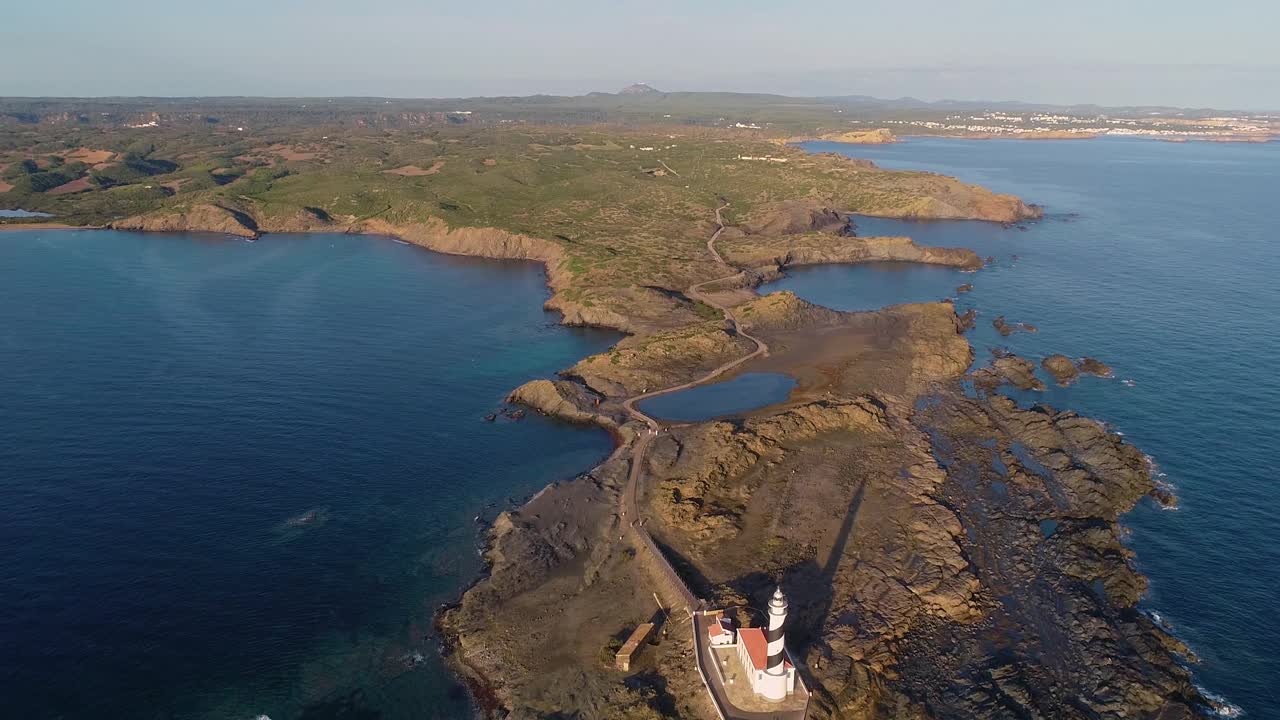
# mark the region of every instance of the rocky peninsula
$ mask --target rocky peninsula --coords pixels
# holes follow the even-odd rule
[[[1186,648],[1135,608],[1145,585],[1123,543],[1118,518],[1143,498],[1158,495],[1142,452],[1094,421],[1044,406],[1021,407],[997,392],[1004,380],[1035,381],[1034,363],[1011,356],[995,357],[991,376],[968,375],[974,354],[951,302],[923,303],[852,313],[815,306],[789,293],[756,294],[758,284],[797,264],[881,261],[931,263],[976,271],[984,264],[971,250],[920,247],[907,238],[855,238],[846,233],[846,212],[891,217],[1022,222],[1041,213],[1021,200],[929,173],[904,172],[705,131],[663,132],[537,128],[478,131],[448,128],[300,143],[286,136],[236,137],[244,154],[158,145],[189,178],[170,192],[95,190],[50,200],[80,224],[149,231],[210,231],[249,238],[272,232],[342,232],[389,235],[439,252],[541,262],[548,268],[549,301],[566,323],[614,328],[628,337],[560,374],[513,388],[511,398],[550,415],[609,428],[619,446],[601,466],[543,490],[517,510],[501,513],[486,537],[488,572],[437,618],[452,664],[469,682],[482,715],[509,718],[714,718],[716,713],[700,680],[688,623],[660,615],[653,573],[620,511],[635,458],[642,460],[635,501],[647,531],[693,593],[746,622],[779,582],[793,599],[789,642],[817,718],[1189,718],[1204,704],[1185,666]],[[786,401],[735,418],[669,426],[636,455],[643,432],[627,402],[646,391],[691,382],[727,366],[728,372],[782,372],[799,383]],[[659,619],[658,638],[626,673],[613,668],[607,653],[631,627]],[[408,166],[438,169],[428,176],[387,173]],[[750,162],[769,153],[785,162]]]

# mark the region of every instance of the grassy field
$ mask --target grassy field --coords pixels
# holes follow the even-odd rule
[[[0,206],[50,213],[58,223],[101,226],[137,217],[172,216],[212,207],[252,229],[348,229],[373,220],[395,228],[436,223],[452,228],[487,228],[554,243],[563,259],[552,269],[557,300],[610,316],[601,324],[626,325],[624,317],[664,328],[711,318],[715,313],[678,295],[687,286],[725,274],[704,250],[717,207],[727,201],[726,222],[768,225],[771,214],[799,212],[801,226],[779,232],[805,232],[806,212],[826,208],[877,215],[1014,219],[1020,202],[934,174],[885,170],[841,157],[809,154],[774,141],[724,129],[460,123],[450,120],[404,129],[366,128],[350,118],[334,125],[288,124],[258,129],[216,123],[137,127],[70,124],[4,126],[0,131],[0,179],[11,187],[0,195]],[[219,229],[175,224],[165,229]]]

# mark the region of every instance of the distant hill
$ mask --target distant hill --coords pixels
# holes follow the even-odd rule
[[[619,91],[619,95],[638,95],[661,94],[658,90],[644,83],[637,83],[628,86]]]
[[[1154,116],[1175,117],[1181,120],[1222,116],[1223,110],[1146,107],[1109,108],[1087,105],[1069,107],[1017,102],[943,100],[931,102],[913,98],[881,99],[859,95],[808,97],[726,92],[668,92],[639,82],[615,93],[593,92],[583,96],[538,95],[521,97],[413,98],[353,97],[321,98],[201,97],[0,98],[0,151],[16,147],[23,141],[15,134],[39,125],[75,127],[130,126],[155,134],[158,127],[244,128],[340,126],[386,128],[460,124],[493,124],[523,122],[570,125],[601,123],[654,124],[767,129],[770,133],[795,136],[873,130],[893,122],[912,121],[946,123],[952,115],[995,111],[1021,113],[1043,112],[1092,116],[1100,114],[1145,120]],[[1267,120],[1268,125],[1280,126],[1280,121]]]

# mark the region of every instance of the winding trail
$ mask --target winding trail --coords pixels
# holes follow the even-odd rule
[[[745,271],[737,271],[723,259],[715,247],[715,242],[726,227],[721,212],[730,205],[726,203],[715,210],[717,228],[705,244],[716,263],[732,271],[729,275],[701,282],[689,287],[685,294],[692,299],[702,302],[721,311],[727,323],[736,334],[753,342],[756,346],[753,352],[717,367],[697,379],[681,384],[633,396],[624,401],[623,407],[634,419],[644,422],[650,429],[656,431],[661,428],[661,423],[636,408],[635,403],[651,398],[688,389],[703,384],[752,359],[768,355],[768,346],[764,341],[742,330],[729,308],[707,297],[701,290],[706,285],[745,276]]]
[[[703,384],[748,361],[768,354],[768,346],[764,341],[742,330],[728,307],[709,298],[700,291],[704,286],[745,275],[745,271],[737,271],[724,260],[715,247],[715,243],[726,227],[721,212],[730,205],[726,202],[715,209],[716,229],[705,244],[716,263],[732,271],[729,275],[695,284],[685,292],[688,297],[707,304],[721,311],[727,323],[738,335],[752,341],[756,346],[754,352],[718,366],[699,378],[688,382],[632,396],[623,402],[623,407],[632,418],[644,423],[648,430],[640,435],[632,449],[632,459],[628,482],[621,499],[620,515],[624,522],[635,527],[642,538],[652,544],[639,515],[636,494],[646,455],[653,440],[663,427],[661,422],[639,410],[635,404],[643,400],[684,390]],[[664,564],[666,557],[658,553]],[[697,603],[689,602],[690,610]]]
[[[638,546],[643,549],[654,565],[656,573],[690,616],[696,662],[705,687],[721,720],[803,720],[807,715],[807,689],[798,681],[796,690],[805,694],[806,706],[803,710],[768,712],[752,712],[739,709],[729,700],[723,676],[709,647],[703,641],[706,636],[708,618],[703,612],[707,603],[693,594],[649,534],[639,510],[638,488],[644,472],[645,460],[652,443],[664,428],[662,422],[644,413],[634,405],[639,401],[688,389],[708,382],[752,359],[769,355],[768,345],[762,340],[742,330],[730,309],[702,293],[702,288],[709,284],[746,276],[745,271],[738,271],[726,262],[716,249],[715,244],[725,228],[722,211],[730,205],[726,202],[715,209],[716,229],[705,245],[717,264],[731,271],[728,275],[694,284],[686,292],[687,297],[719,309],[732,332],[755,343],[754,352],[718,366],[695,380],[633,396],[623,402],[623,407],[632,418],[646,424],[646,430],[639,435],[631,449],[631,463],[626,486],[619,501],[619,514],[621,522]]]

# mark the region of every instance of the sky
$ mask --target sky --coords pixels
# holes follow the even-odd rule
[[[1157,104],[1203,107],[1280,110],[1280,0],[1077,0],[1049,3],[1030,0],[915,0],[911,2],[711,0],[453,0],[448,2],[401,0],[43,0],[11,3],[0,15],[0,96],[216,95],[442,97],[610,92],[637,81],[668,91],[710,90],[812,95],[850,95],[1124,105]]]

